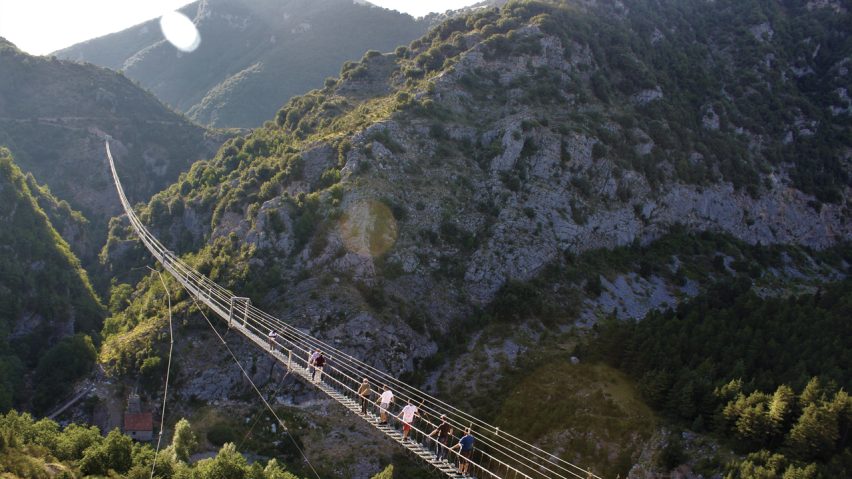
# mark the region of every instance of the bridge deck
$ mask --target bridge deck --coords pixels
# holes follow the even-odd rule
[[[453,464],[436,460],[432,451],[422,443],[436,426],[437,418],[443,415],[457,433],[470,428],[476,437],[475,448],[468,460],[468,474],[479,479],[602,479],[587,470],[564,460],[448,404],[299,330],[288,323],[251,305],[250,299],[239,297],[191,268],[160,243],[137,217],[124,194],[108,144],[106,150],[118,194],[130,222],[142,242],[151,253],[194,299],[204,304],[240,333],[302,379],[312,384],[329,397],[367,422],[377,430],[421,459],[435,470],[452,479],[464,478]],[[413,423],[410,440],[403,440],[402,434],[391,426],[380,424],[370,410],[362,415],[356,392],[362,378],[367,378],[374,387],[384,384],[389,386],[398,400],[418,405],[422,417]],[[321,381],[313,382],[308,367],[307,355],[319,348],[329,355],[330,364],[326,365]],[[453,462],[464,462],[459,453],[433,441],[433,447],[442,447]],[[271,340],[266,335],[266,331],[274,331],[279,335]],[[379,393],[373,392],[372,402]],[[451,445],[457,442],[451,435]]]

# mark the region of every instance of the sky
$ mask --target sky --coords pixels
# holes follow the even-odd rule
[[[22,50],[33,55],[44,55],[86,40],[122,30],[150,19],[159,17],[192,1],[184,0],[0,0],[0,35],[13,43]],[[435,11],[442,12],[475,3],[479,0],[369,0],[373,4],[411,14],[416,17]]]

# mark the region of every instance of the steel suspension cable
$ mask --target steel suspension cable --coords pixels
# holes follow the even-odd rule
[[[476,425],[484,433],[502,434],[490,439],[483,435],[479,440],[484,444],[492,446],[504,454],[513,456],[525,463],[524,467],[539,469],[543,467],[551,473],[555,472],[515,449],[530,453],[537,458],[574,476],[579,477],[575,472],[564,468],[559,463],[565,464],[594,478],[599,478],[584,469],[547,452],[537,446],[530,444],[487,423],[399,380],[380,370],[353,357],[268,314],[249,304],[245,304],[244,320],[247,324],[250,318],[259,325],[286,331],[296,340],[287,339],[297,349],[307,352],[316,346],[334,354],[343,369],[333,368],[347,379],[357,382],[357,378],[345,373],[348,371],[357,376],[366,375],[376,375],[383,383],[394,385],[398,392],[405,392],[412,401],[416,398],[429,398],[431,402],[441,406],[455,418],[453,422],[460,428]],[[121,187],[107,142],[107,152],[120,198],[132,225],[148,248],[173,274],[183,277],[185,281],[195,283],[193,288],[184,287],[195,302],[195,297],[189,289],[195,289],[199,299],[203,300],[206,292],[207,301],[215,302],[221,316],[227,305],[233,305],[234,294],[185,264],[158,241],[144,226],[132,210]],[[423,409],[437,415],[443,412],[430,406]],[[511,439],[510,444],[504,444],[504,439]],[[352,389],[341,383],[346,389]]]
[[[294,446],[300,453],[316,477],[320,479],[319,475],[302,449],[298,445],[284,422],[278,415],[255,384],[248,373],[227,343],[198,304],[194,296],[190,295],[197,308],[217,337],[227,350],[243,374],[249,382],[264,404],[291,440]]]
[[[503,453],[509,458],[523,462],[525,467],[534,470],[538,470],[543,469],[547,472],[563,477],[556,471],[539,462],[534,461],[520,452],[509,447],[497,441],[488,441],[484,436],[480,436],[479,441],[485,444],[495,447],[496,451]],[[414,393],[410,395],[397,394],[397,396],[415,403],[422,398],[423,393],[399,381],[394,381],[406,386],[410,389],[414,389]],[[541,458],[564,472],[576,477],[587,477],[578,475],[575,471],[571,471],[549,461],[545,458]],[[417,409],[427,410],[437,417],[446,413],[441,410],[428,407],[421,406]],[[455,425],[460,431],[470,426],[454,420]],[[341,372],[344,376],[354,383],[358,383],[357,377]],[[361,372],[350,367],[348,369],[354,374]],[[578,467],[577,469],[586,474],[589,472]],[[263,334],[261,330],[253,328],[261,334]],[[300,347],[304,351],[310,352],[310,348],[306,350]],[[264,325],[270,326],[269,322]],[[486,433],[491,431],[482,431]],[[332,360],[330,355],[329,360]]]
[[[164,392],[161,416],[161,421],[155,453],[153,458],[150,478],[153,479],[158,454],[160,449],[163,433],[166,410],[167,398],[173,347],[174,342],[173,333],[172,308],[170,292],[160,272],[149,267],[153,271],[157,273],[167,296],[168,306],[169,336],[170,335],[169,349],[166,374],[165,379]]]

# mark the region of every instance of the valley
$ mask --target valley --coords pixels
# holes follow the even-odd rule
[[[414,422],[427,429],[444,410],[462,429],[467,414],[476,419],[479,462],[511,436],[530,449],[511,457],[516,466],[538,451],[601,477],[844,477],[850,470],[850,321],[852,115],[847,107],[852,49],[847,2],[511,0],[420,19],[342,0],[280,2],[199,1],[187,7],[211,50],[178,56],[158,37],[153,21],[43,57],[33,57],[0,40],[0,183],[3,262],[0,269],[0,463],[15,477],[149,476],[155,451],[109,430],[120,426],[132,394],[158,430],[168,371],[164,441],[156,477],[432,477],[428,463],[397,444],[402,438],[362,421],[353,400],[358,375],[369,375],[375,391],[385,380],[435,418]],[[287,351],[295,351],[301,369],[314,346],[327,349],[330,359],[325,392],[287,369]],[[335,66],[317,76],[287,74],[294,52]],[[94,392],[58,417],[62,425],[38,419],[63,399],[94,383]],[[104,147],[106,140],[137,221],[123,213]],[[226,320],[242,309],[257,316],[247,339]],[[280,329],[277,357],[263,350],[272,326]],[[576,477],[543,464],[533,477]],[[161,243],[153,258],[139,234],[146,230]],[[200,76],[192,73],[219,55],[223,64]],[[372,32],[347,44],[335,34]],[[279,48],[290,37],[298,49]]]

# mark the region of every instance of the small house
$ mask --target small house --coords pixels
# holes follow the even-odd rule
[[[150,442],[153,438],[153,420],[151,412],[141,412],[141,400],[138,395],[133,392],[128,399],[128,405],[127,410],[124,415],[124,433],[136,441],[145,442]]]

